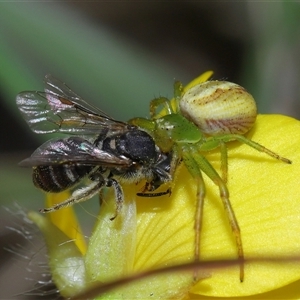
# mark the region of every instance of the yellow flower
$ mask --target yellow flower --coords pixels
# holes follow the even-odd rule
[[[140,282],[134,282],[119,290],[105,295],[105,299],[129,299],[206,298],[206,296],[242,298],[251,295],[256,299],[260,297],[264,299],[283,296],[290,299],[300,299],[299,282],[300,278],[299,263],[285,261],[281,263],[273,262],[251,261],[247,262],[247,258],[279,258],[283,256],[300,256],[300,189],[298,183],[300,176],[299,160],[300,122],[288,117],[277,115],[259,115],[255,127],[245,136],[292,160],[291,166],[276,160],[245,145],[235,142],[228,144],[229,161],[228,184],[231,202],[240,226],[245,256],[245,279],[242,284],[239,279],[239,267],[237,263],[230,267],[199,271],[200,280],[196,285],[193,281],[193,272],[177,273],[152,277]],[[110,193],[102,204],[97,222],[89,239],[86,252],[82,242],[83,238],[71,208],[61,210],[59,218],[46,218],[34,212],[30,212],[30,217],[41,229],[45,237],[49,254],[49,263],[54,281],[63,296],[70,297],[92,286],[139,272],[193,261],[194,249],[194,219],[196,199],[196,183],[183,165],[176,174],[174,189],[171,196],[148,198],[137,197],[135,192],[140,191],[141,185],[123,185],[126,200],[122,210],[115,220],[109,220],[115,213],[114,193]],[[222,259],[237,259],[236,245],[221,202],[217,186],[205,176],[206,193],[200,249],[201,260]],[[216,169],[220,171],[220,153],[216,150],[210,152],[206,157]],[[68,226],[57,228],[57,219],[63,219],[71,224],[72,234]]]

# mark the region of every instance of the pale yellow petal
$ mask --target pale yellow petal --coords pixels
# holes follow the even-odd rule
[[[80,226],[76,215],[74,210],[72,206],[62,209],[58,210],[54,212],[47,214],[47,216],[55,226],[56,226],[62,231],[73,241],[74,241],[77,246],[83,255],[86,251],[86,243]],[[70,197],[69,191],[65,191],[60,193],[47,193],[46,200],[46,207],[50,207],[58,203],[62,202]]]
[[[105,282],[125,276],[132,273],[135,253],[136,239],[136,216],[135,193],[135,185],[124,185],[123,190],[126,198],[118,215],[116,216],[116,206],[115,194],[111,188],[109,195],[105,196],[100,209],[100,213],[94,229],[89,241],[88,248],[85,259],[88,280],[94,282]],[[111,220],[115,215],[115,219]]]
[[[49,262],[48,262],[53,281],[59,290],[61,295],[65,297],[69,297],[77,294],[87,287],[85,272],[84,259],[76,244],[72,241],[47,218],[36,212],[29,212],[28,216],[39,228],[43,234],[47,247]]]

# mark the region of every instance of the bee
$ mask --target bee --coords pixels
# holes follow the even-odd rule
[[[89,104],[71,90],[67,85],[50,75],[45,75],[45,91],[26,91],[18,94],[16,100],[18,108],[32,131],[38,134],[55,133],[67,133],[68,137],[52,139],[46,142],[33,152],[30,157],[20,162],[20,166],[33,167],[33,182],[35,186],[46,192],[60,192],[70,188],[75,188],[70,198],[49,208],[40,209],[44,213],[51,212],[89,199],[98,193],[105,187],[111,187],[115,190],[116,202],[116,214],[112,219],[116,217],[122,206],[124,199],[121,183],[137,183],[145,178],[146,184],[139,196],[150,197],[160,196],[170,193],[169,189],[162,192],[153,192],[164,183],[171,181],[170,170],[171,154],[162,152],[153,139],[146,131],[128,123],[115,120],[99,109]],[[75,187],[86,178],[90,179],[90,183],[81,188]]]
[[[237,141],[284,162],[290,164],[290,160],[280,156],[267,148],[243,136],[254,126],[257,114],[256,103],[252,96],[242,87],[234,83],[223,81],[208,81],[195,84],[186,90],[180,82],[174,82],[174,98],[170,100],[164,97],[153,99],[150,103],[150,119],[138,118],[133,118],[129,122],[147,131],[153,138],[160,149],[165,153],[171,153],[172,157],[170,164],[170,176],[174,178],[178,163],[183,162],[197,185],[195,221],[195,246],[194,251],[195,261],[199,260],[200,252],[200,237],[205,191],[205,185],[202,174],[203,173],[219,187],[220,197],[222,202],[235,238],[240,266],[240,281],[244,281],[244,254],[240,229],[229,198],[229,192],[226,184],[228,171],[227,142]],[[221,158],[221,177],[205,156],[209,151],[220,148]]]

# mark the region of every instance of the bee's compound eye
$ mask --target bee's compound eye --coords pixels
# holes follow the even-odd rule
[[[186,118],[190,120],[199,127],[201,131],[209,135],[232,134],[243,134],[249,131],[255,122],[257,114],[257,109],[255,101],[251,95],[242,87],[234,83],[223,81],[209,81],[197,85],[188,90],[182,97],[179,104],[181,111]]]

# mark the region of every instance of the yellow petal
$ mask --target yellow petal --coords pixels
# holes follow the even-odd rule
[[[229,179],[228,186],[230,193],[230,198],[240,226],[245,254],[245,258],[265,257],[276,258],[283,256],[299,256],[300,250],[300,204],[300,197],[298,180],[300,176],[300,153],[298,144],[300,140],[300,122],[288,117],[272,115],[259,115],[255,127],[247,136],[257,142],[287,158],[291,159],[293,163],[289,165],[258,152],[247,146],[234,142],[229,148]],[[223,297],[252,295],[262,293],[282,287],[300,279],[299,264],[294,262],[286,263],[246,263],[245,270],[245,279],[243,283],[239,283],[238,266],[222,270],[216,270],[210,278],[200,282],[192,291],[204,295]],[[202,259],[223,258],[236,257],[236,249],[223,208],[219,199],[217,189],[211,182],[207,180],[207,200],[205,204],[201,247]],[[213,154],[208,158],[218,163],[218,155]]]
[[[147,270],[159,269],[168,266],[176,265],[193,260],[194,254],[194,232],[193,228],[194,224],[194,202],[184,194],[184,186],[180,184],[176,184],[171,197],[166,196],[150,198],[144,197],[137,197],[137,243],[134,264],[133,268],[134,272],[141,272]],[[186,295],[188,291],[193,284],[193,271],[188,272],[153,276],[140,283],[131,284],[127,290],[131,291],[125,294],[130,299],[136,298],[141,299],[180,299]],[[208,274],[201,274],[200,276],[204,278]]]
[[[85,239],[82,233],[80,225],[79,226],[78,220],[75,214],[73,207],[72,206],[47,214],[47,215],[51,222],[56,226],[63,232],[73,241],[74,241],[78,248],[83,255],[86,251],[86,246]],[[67,191],[59,193],[47,193],[46,200],[46,207],[50,207],[58,203],[62,202],[70,197],[70,193]]]
[[[300,298],[300,293],[299,289],[300,281],[297,281],[290,284],[280,288],[272,290],[268,292],[260,294],[256,294],[251,296],[247,296],[243,297],[243,296],[234,297],[234,300],[250,300],[252,299],[257,300],[261,299],[262,300],[286,299],[293,300],[299,300]],[[194,294],[190,294],[188,299],[195,299],[193,300],[199,299],[206,300],[204,299],[210,300],[215,299],[213,300],[222,299],[227,300],[231,298],[225,297],[215,297],[199,295]]]
[[[90,241],[86,255],[86,267],[88,280],[97,283],[107,282],[122,277],[141,271],[152,270],[170,264],[175,264],[190,258],[193,252],[193,243],[189,240],[184,243],[183,247],[179,247],[171,240],[167,237],[168,248],[160,252],[160,247],[163,240],[158,241],[159,238],[156,231],[152,229],[155,224],[150,224],[143,218],[144,229],[146,229],[145,235],[141,237],[142,231],[140,227],[136,233],[137,227],[135,202],[136,200],[136,189],[134,185],[123,185],[125,200],[121,211],[114,221],[109,219],[115,214],[115,198],[113,193],[109,198],[105,197],[105,201],[101,206],[99,218],[92,235]],[[96,299],[166,299],[186,295],[193,282],[193,275],[190,271],[188,274],[178,274],[158,276],[154,276],[145,280],[136,282],[106,294],[100,296]],[[186,231],[191,231],[193,226],[190,219],[190,226],[181,226],[182,232],[177,229],[174,233],[176,237],[178,233],[182,238]],[[174,214],[173,210],[180,211],[184,208],[179,205],[169,209],[169,215]],[[156,208],[151,198],[141,198],[150,204],[149,208]],[[142,239],[146,244],[140,243],[136,245],[137,238]],[[160,220],[160,213],[158,213],[157,221],[163,225],[160,221],[166,222],[167,220]],[[144,217],[151,219],[151,212],[148,211]],[[151,257],[148,256],[143,246],[148,250],[151,250]]]
[[[286,164],[253,149],[246,145],[235,142],[229,144],[229,161],[228,186],[230,193],[230,199],[241,229],[245,258],[260,258],[264,257],[277,258],[290,255],[299,255],[300,251],[300,204],[300,194],[297,188],[300,176],[298,144],[300,140],[300,122],[288,117],[271,115],[259,115],[255,127],[249,133],[247,137],[292,160],[292,165]],[[172,196],[152,198],[137,198],[138,221],[136,257],[134,267],[136,271],[161,267],[193,260],[194,234],[193,225],[194,220],[196,193],[195,182],[183,166],[178,174]],[[239,280],[239,268],[238,264],[226,269],[214,270],[209,278],[202,280],[192,289],[193,293],[217,297],[247,296],[263,293],[288,285],[300,278],[299,265],[292,262],[275,263],[250,262],[245,265],[245,280],[241,284]],[[207,191],[204,208],[203,228],[201,234],[201,259],[237,259],[236,245],[223,207],[219,195],[218,188],[205,176]],[[220,170],[220,152],[216,150],[206,155],[216,169]],[[171,283],[168,276],[165,281],[175,288],[179,281]],[[207,277],[207,271],[199,275]]]
[[[213,75],[213,71],[207,71],[205,72],[190,82],[184,87],[184,91],[186,91],[198,84],[202,83],[206,81]]]
[[[187,196],[186,192],[193,189],[194,182],[190,181],[182,185],[179,179],[175,184],[171,197],[167,196],[150,198],[142,197],[137,198],[138,219],[137,230],[137,239],[138,243],[136,251],[136,255],[134,269],[139,270],[151,269],[170,265],[176,262],[176,264],[193,260],[194,238],[194,207],[195,203],[193,200],[194,196],[190,192]],[[183,167],[180,173],[180,178],[189,176],[186,169]]]

